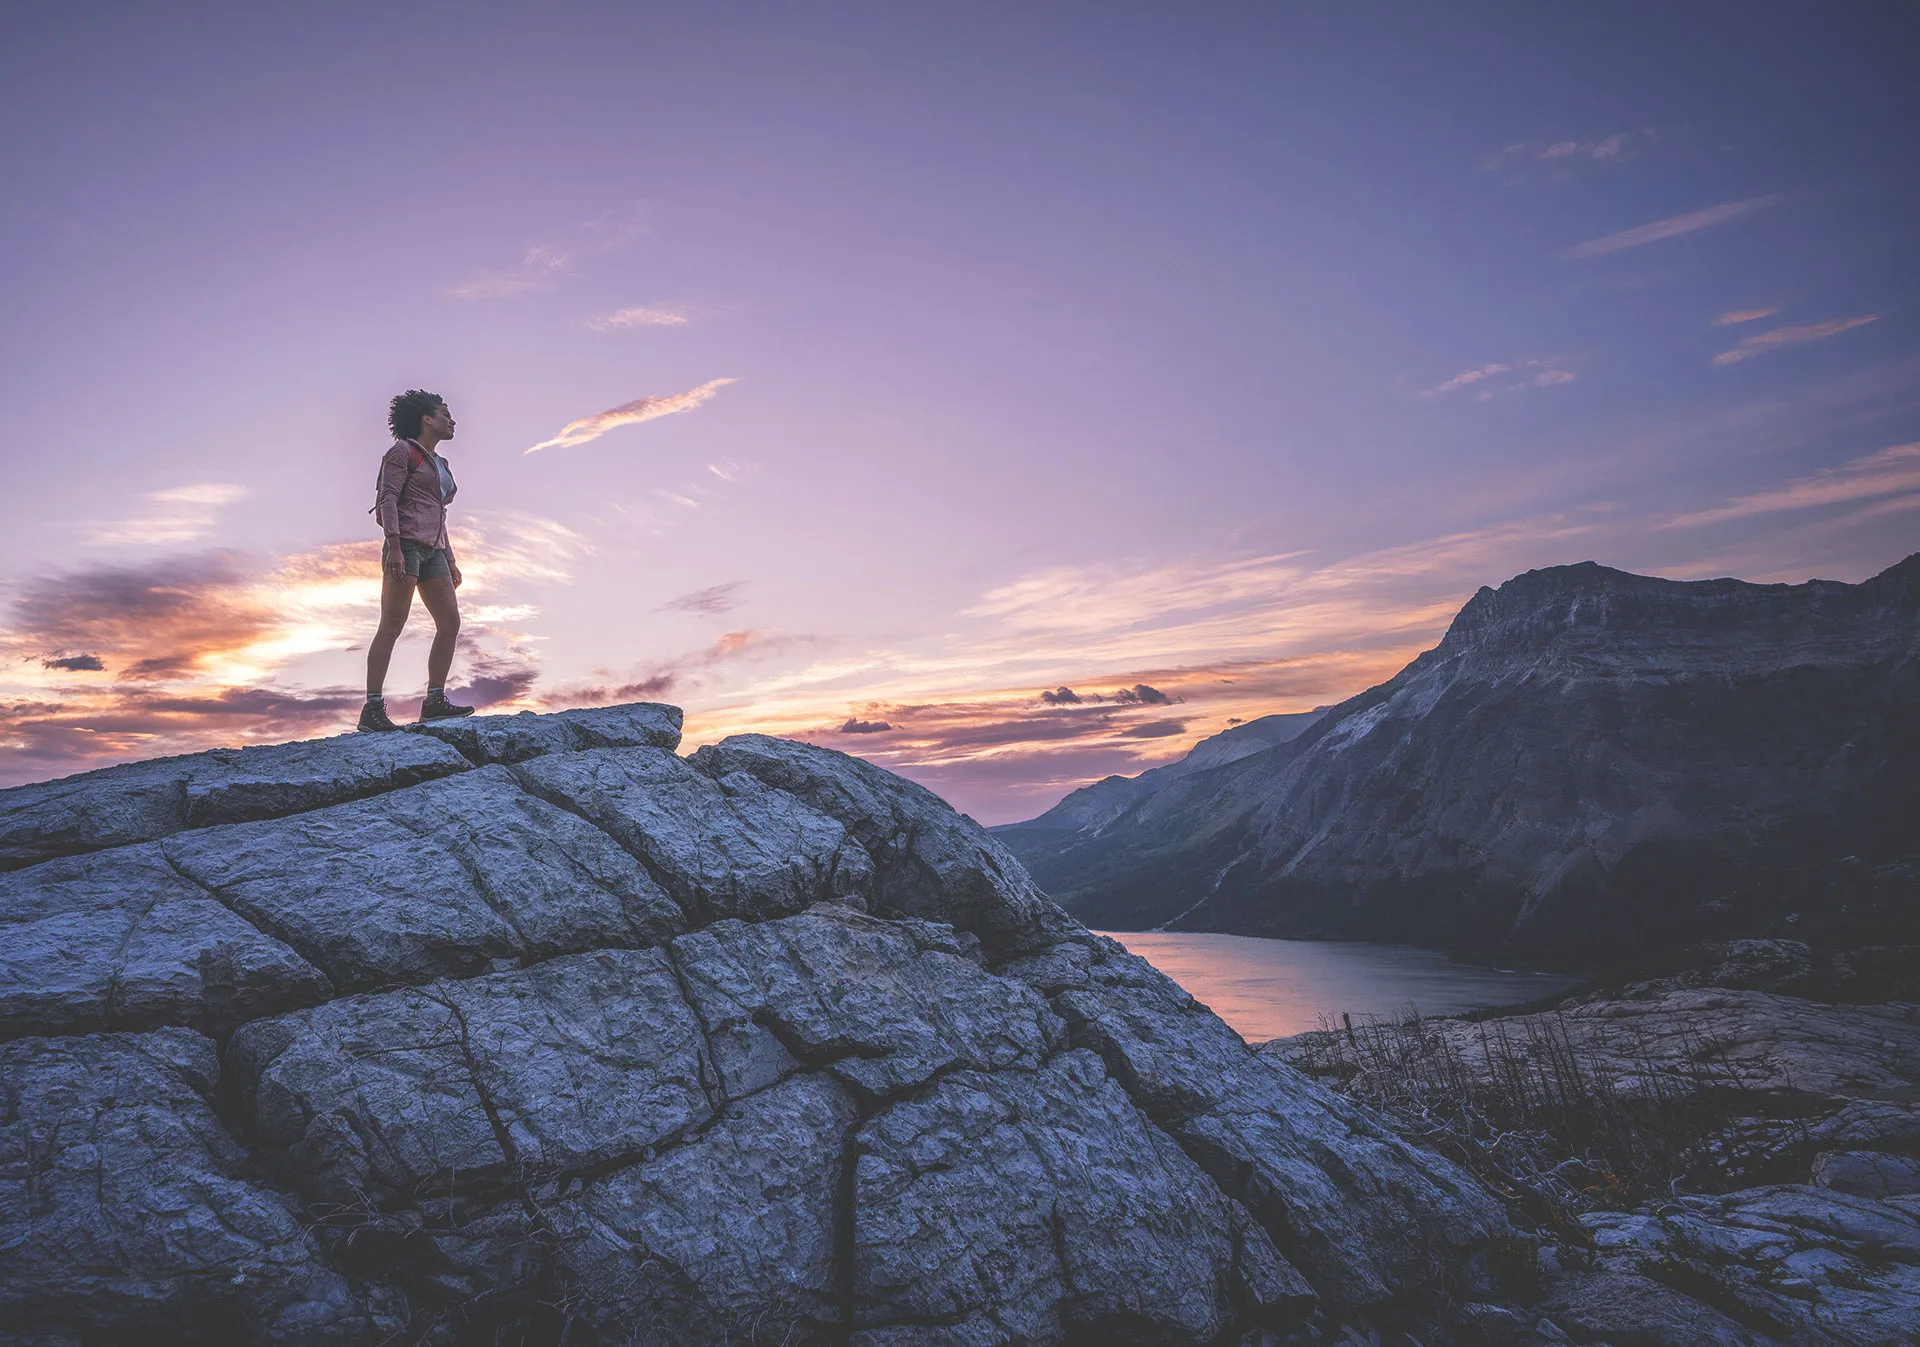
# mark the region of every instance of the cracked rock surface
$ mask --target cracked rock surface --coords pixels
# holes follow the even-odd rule
[[[0,1344],[344,1343],[1200,1344],[1318,1339],[1496,1293],[1497,1251],[1515,1240],[1500,1206],[1462,1171],[1244,1042],[1170,981],[1058,910],[989,834],[923,789],[845,754],[747,735],[678,758],[679,711],[644,705],[510,717],[137,764],[0,793]],[[1866,1171],[1836,1150],[1833,1189],[1905,1181]]]

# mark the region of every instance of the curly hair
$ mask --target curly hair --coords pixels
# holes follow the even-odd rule
[[[394,397],[390,403],[388,422],[394,436],[403,439],[413,439],[419,436],[424,418],[444,403],[444,399],[436,394],[418,389],[412,389]]]

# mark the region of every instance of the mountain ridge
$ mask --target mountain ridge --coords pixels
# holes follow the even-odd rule
[[[1072,792],[1035,819],[992,827],[988,830],[1005,841],[1010,832],[1084,834],[1096,837],[1106,824],[1149,795],[1183,777],[1248,756],[1292,739],[1309,727],[1327,708],[1321,707],[1309,712],[1274,714],[1236,725],[1199,741],[1180,759],[1129,777],[1111,775]]]
[[[1590,563],[1530,571],[1470,598],[1437,644],[1387,681],[1331,708],[1295,739],[1165,785],[1104,824],[1100,834],[1057,845],[1019,824],[998,833],[1046,890],[1090,924],[1127,929],[1155,925],[1256,934],[1395,940],[1577,963],[1624,956],[1633,947],[1802,926],[1856,942],[1907,929],[1919,757],[1920,553],[1859,584],[1814,580],[1796,586],[1648,578]]]

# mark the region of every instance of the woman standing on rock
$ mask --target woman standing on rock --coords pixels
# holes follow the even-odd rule
[[[447,506],[457,490],[450,468],[437,447],[454,436],[455,422],[440,396],[417,389],[395,396],[390,404],[389,423],[396,439],[381,462],[373,511],[384,531],[381,618],[368,650],[367,699],[357,724],[360,731],[389,731],[397,728],[384,709],[384,682],[393,648],[406,623],[415,587],[437,626],[428,661],[428,689],[418,717],[421,721],[470,715],[473,707],[450,704],[444,691],[460,625],[456,591],[462,579],[447,533]]]

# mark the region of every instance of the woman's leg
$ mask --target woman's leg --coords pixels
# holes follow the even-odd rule
[[[396,576],[383,573],[380,621],[368,648],[367,692],[370,697],[382,694],[393,648],[407,621],[416,581],[409,575]]]
[[[428,683],[430,688],[443,688],[449,672],[460,627],[460,619],[455,588],[449,577],[421,580],[418,587],[421,599],[435,621],[436,629],[428,660]]]

